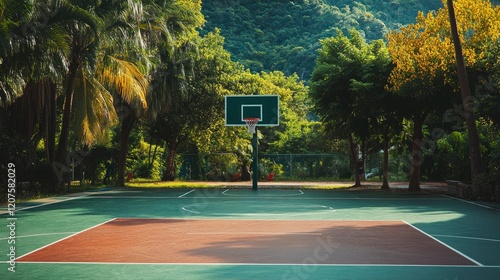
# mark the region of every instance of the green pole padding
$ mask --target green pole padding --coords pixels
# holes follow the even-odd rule
[[[257,127],[255,127],[255,131],[253,135],[252,141],[253,153],[253,159],[252,168],[253,176],[252,181],[253,179],[252,186],[252,190],[256,191],[258,188],[258,144],[257,131]]]

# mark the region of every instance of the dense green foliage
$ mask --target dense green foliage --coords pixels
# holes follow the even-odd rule
[[[310,96],[315,101],[314,106],[315,110],[319,115],[326,130],[332,137],[348,140],[350,145],[350,153],[356,178],[356,185],[360,185],[360,178],[365,172],[357,172],[358,165],[366,159],[359,159],[360,152],[358,142],[365,143],[379,133],[383,138],[387,138],[392,129],[392,115],[396,108],[393,104],[395,98],[388,94],[385,88],[385,81],[392,68],[391,59],[383,40],[375,40],[368,45],[359,33],[354,29],[349,32],[349,38],[340,31],[336,37],[321,40],[322,45],[311,81]],[[361,153],[365,156],[364,149]],[[385,149],[385,153],[389,152]]]
[[[463,117],[472,109],[476,114],[487,173],[482,176],[475,195],[491,197],[496,182],[500,181],[499,96],[500,80],[498,12],[481,1],[454,0],[463,12],[459,18],[474,96],[469,108],[463,109],[459,99],[453,55],[445,10],[426,15],[416,12],[441,9],[441,1],[363,1],[303,0],[291,1],[223,0],[202,2],[191,0],[105,0],[95,1],[73,0],[0,0],[0,167],[5,170],[9,162],[15,162],[18,178],[27,194],[64,191],[63,184],[73,179],[94,183],[124,182],[128,176],[172,180],[177,178],[229,180],[236,172],[248,176],[251,160],[251,137],[243,127],[225,127],[223,109],[224,95],[276,94],[280,96],[280,126],[258,129],[261,179],[271,172],[279,178],[366,179],[361,174],[385,178],[404,180],[415,177],[431,180],[471,180],[468,146],[469,140]],[[5,172],[0,173],[0,188],[7,186]],[[478,15],[488,19],[484,21],[467,18]]]
[[[211,31],[216,27],[221,29],[221,33],[226,39],[226,49],[232,53],[235,59],[254,72],[279,70],[288,75],[296,73],[305,81],[309,80],[314,67],[318,49],[320,48],[319,39],[328,38],[336,35],[336,28],[346,32],[352,28],[358,29],[368,41],[379,39],[383,39],[387,32],[413,22],[418,11],[426,12],[442,8],[443,4],[438,0],[390,0],[386,1],[372,0],[296,0],[262,1],[252,0],[210,0],[203,3],[203,13],[207,21],[203,32]]]
[[[377,39],[382,37],[387,30],[385,24],[367,11],[365,6],[358,3],[350,6],[331,6],[321,1],[249,1],[205,1],[203,8],[207,21],[205,30],[211,30],[216,27],[221,28],[221,33],[226,39],[226,47],[233,54],[235,59],[250,69],[255,72],[279,70],[287,74],[297,73],[302,79],[307,80],[309,77],[315,62],[316,52],[319,47],[319,39],[335,36],[335,28],[340,28],[344,30],[355,28],[364,32],[369,39]]]

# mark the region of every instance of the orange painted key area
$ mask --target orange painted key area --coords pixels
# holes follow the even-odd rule
[[[423,265],[475,265],[472,261],[402,221],[276,220],[209,220],[161,219],[127,219],[119,218],[82,232],[26,255],[17,261],[22,262],[81,262],[104,263],[207,263],[280,264],[362,264]]]

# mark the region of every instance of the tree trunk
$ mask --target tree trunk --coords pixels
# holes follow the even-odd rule
[[[241,180],[244,181],[249,181],[251,180],[251,176],[250,169],[248,163],[248,161],[243,160],[241,167]]]
[[[56,121],[57,114],[56,105],[56,97],[57,85],[53,82],[49,81],[47,82],[48,92],[47,96],[48,100],[45,105],[44,112],[43,128],[44,130],[44,148],[46,156],[46,163],[49,164],[53,163],[55,160],[55,142],[57,122]]]
[[[156,144],[151,156],[151,147],[153,142],[150,142],[150,151],[148,155],[148,167],[150,171],[153,169],[154,163],[156,159],[157,152],[159,145],[157,145]],[[151,171],[149,174],[151,175]]]
[[[456,22],[455,14],[452,0],[447,0],[452,35],[454,44],[456,57],[457,71],[461,92],[462,102],[465,115],[468,132],[472,181],[475,186],[475,178],[483,172],[483,168],[480,147],[480,140],[478,131],[476,126],[475,119],[473,101],[471,94],[464,60]]]
[[[67,151],[70,123],[71,112],[72,106],[73,92],[71,91],[66,93],[63,114],[61,130],[57,152],[56,161],[62,164],[66,164],[65,160]]]
[[[65,100],[64,105],[62,122],[61,129],[58,146],[56,154],[56,161],[61,165],[66,166],[70,164],[66,160],[67,148],[68,144],[68,140],[70,128],[71,115],[73,98],[73,89],[76,77],[76,71],[77,67],[72,67],[69,73],[66,84],[65,95]]]
[[[357,187],[361,186],[361,183],[359,171],[359,163],[360,165],[359,156],[359,145],[356,144],[351,134],[350,134],[348,138],[349,138],[350,150],[351,158],[353,166],[355,178],[355,185],[353,185]]]
[[[361,181],[365,181],[366,175],[366,163],[367,147],[367,143],[364,139],[362,142],[362,159],[361,157],[362,165],[362,170],[358,170],[358,173],[360,173],[360,179]]]
[[[412,139],[413,137],[412,147],[411,162],[410,173],[409,192],[417,192],[421,190],[420,185],[420,181],[421,165],[423,161],[422,147],[423,135],[423,126],[424,118],[420,116],[415,116],[413,119],[414,129]]]
[[[381,188],[382,189],[389,189],[388,175],[389,155],[389,134],[385,133],[384,137],[383,150],[384,155],[383,156],[383,169],[382,167],[383,182]]]
[[[132,111],[129,111],[129,114],[123,119],[120,134],[120,149],[118,158],[117,175],[117,183],[116,181],[117,186],[124,186],[125,180],[125,176],[126,160],[128,152],[128,142],[129,136],[134,125],[136,121],[136,117]]]
[[[177,149],[179,145],[179,143],[178,143],[174,141],[170,142],[167,148],[167,156],[165,172],[164,172],[162,177],[162,181],[174,181],[175,179],[175,173],[176,167],[175,160]]]
[[[70,120],[71,116],[73,95],[72,84],[69,78],[67,85],[64,105],[62,122],[61,129],[58,146],[56,153],[55,161],[52,164],[53,169],[58,179],[59,185],[63,188],[65,180],[70,171],[70,166],[71,162],[68,161],[67,156],[67,150],[69,134],[70,126]]]
[[[57,90],[56,85],[54,82],[51,86],[50,100],[50,104],[47,113],[47,120],[46,118],[47,124],[46,136],[47,154],[47,161],[49,164],[55,161],[55,143],[57,124],[57,119],[56,100]]]

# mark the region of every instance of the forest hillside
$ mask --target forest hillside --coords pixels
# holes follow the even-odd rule
[[[312,72],[320,45],[319,39],[335,36],[338,29],[345,31],[354,28],[361,32],[368,41],[384,38],[388,31],[413,22],[419,11],[427,12],[441,8],[444,4],[439,0],[293,0],[204,0],[202,10],[207,22],[202,31],[203,35],[217,28],[221,29],[221,33],[226,39],[226,48],[232,55],[234,60],[238,61],[254,72],[279,70],[288,75],[297,73],[301,79],[308,81]],[[499,4],[500,0],[492,0],[492,3]]]

